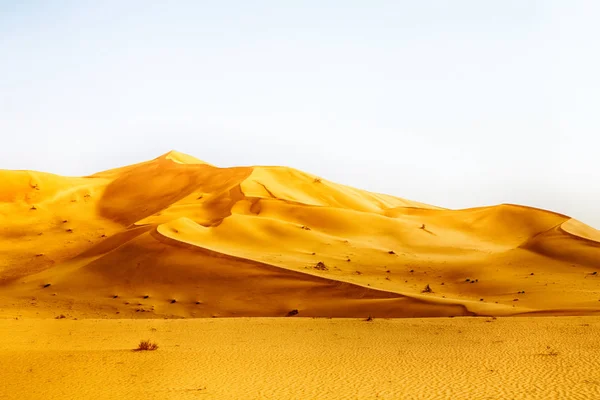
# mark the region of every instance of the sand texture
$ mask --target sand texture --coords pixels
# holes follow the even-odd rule
[[[0,396],[3,400],[54,399],[237,399],[468,399],[472,400],[507,399],[571,400],[600,398],[600,317],[501,317],[497,319],[481,318],[376,319],[370,322],[356,319],[259,318],[161,320],[82,320],[56,319],[0,320]],[[160,345],[156,351],[133,352],[140,339],[150,339]]]
[[[549,315],[595,315],[600,309],[600,232],[564,215],[512,204],[461,210],[449,210],[412,201],[343,186],[291,168],[279,167],[219,168],[174,151],[153,160],[84,177],[71,178],[33,171],[0,171],[0,317],[53,317],[61,314],[81,318],[277,317],[297,309],[299,317],[421,317],[539,313]]]

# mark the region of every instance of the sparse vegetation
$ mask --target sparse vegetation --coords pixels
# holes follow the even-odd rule
[[[393,250],[389,250],[391,251],[388,251],[388,254],[392,255],[396,254]]]
[[[550,346],[546,346],[546,350],[542,353],[541,353],[538,355],[544,356],[548,356],[555,357],[559,355],[559,352],[554,349]]]
[[[311,230],[311,228],[307,226],[303,225],[302,227],[301,225],[301,229],[309,231]]]
[[[289,317],[294,316],[299,314],[299,311],[296,309],[294,309],[292,310],[287,313],[288,318]]]
[[[428,283],[422,291],[422,293],[432,293],[433,291]]]
[[[172,304],[176,303],[178,301],[175,299],[171,299],[170,302]]]
[[[368,322],[374,321],[373,320],[373,319],[371,315],[370,315],[364,320]]]
[[[59,314],[61,315],[55,317],[55,319],[64,319],[67,317],[63,314]]]
[[[328,269],[325,264],[321,261],[320,261],[314,266],[314,270],[315,269],[323,271],[327,271]]]
[[[320,183],[322,182],[322,178],[318,177],[315,177],[313,181],[315,183]]]
[[[153,351],[158,349],[158,344],[154,343],[149,340],[141,340],[136,350],[139,351]]]

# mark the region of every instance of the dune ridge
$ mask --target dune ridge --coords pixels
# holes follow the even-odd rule
[[[245,316],[412,317],[475,315],[571,315],[594,314],[600,310],[600,232],[559,213],[513,204],[453,210],[340,185],[317,176],[287,167],[242,167],[220,168],[173,150],[150,161],[105,171],[86,177],[66,177],[31,171],[0,171],[0,315],[50,316],[62,309],[74,315],[92,318]]]

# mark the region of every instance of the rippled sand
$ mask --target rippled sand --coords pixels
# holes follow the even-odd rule
[[[40,319],[0,320],[0,398],[6,399],[371,399],[600,399],[600,317],[509,317],[497,318],[376,319],[370,322],[358,319],[262,318],[171,320],[104,320]],[[133,352],[141,338],[158,342],[159,349],[153,352]]]

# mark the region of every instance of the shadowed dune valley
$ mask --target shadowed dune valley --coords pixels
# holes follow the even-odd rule
[[[515,204],[454,210],[349,187],[291,168],[275,166],[220,168],[174,150],[153,160],[77,178],[32,171],[0,170],[0,399],[139,399],[260,399],[405,399],[600,399],[600,232],[566,215]]]

